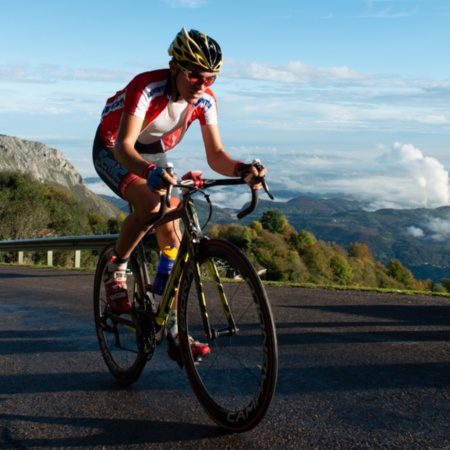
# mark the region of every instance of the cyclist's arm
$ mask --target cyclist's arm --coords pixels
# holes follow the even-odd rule
[[[216,172],[225,176],[235,176],[234,171],[237,161],[232,158],[224,149],[222,143],[218,126],[215,124],[213,125],[205,125],[201,127],[202,135],[205,147],[208,165]]]
[[[223,148],[223,147],[218,126],[214,124],[215,125],[205,125],[201,127],[203,140],[204,140],[208,164],[215,171],[226,176],[236,176],[236,171],[240,161],[233,159]],[[247,183],[256,189],[260,189],[262,186],[260,182],[254,177],[260,177],[266,175],[266,170],[264,166],[260,173],[255,166],[252,166],[250,176],[245,178]]]
[[[123,112],[121,118],[120,124],[115,144],[115,156],[118,162],[127,168],[131,172],[141,177],[148,165],[148,162],[143,159],[140,154],[136,151],[134,146],[140,133],[143,122],[143,119],[125,112]]]

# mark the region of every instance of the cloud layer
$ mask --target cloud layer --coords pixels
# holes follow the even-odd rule
[[[450,204],[449,173],[437,159],[423,155],[422,151],[412,145],[395,142],[390,149],[378,148],[379,155],[371,158],[362,158],[322,154],[318,152],[310,155],[294,154],[277,157],[278,151],[273,151],[271,156],[267,155],[277,174],[281,172],[281,183],[275,183],[279,189],[283,186],[293,192],[308,192],[326,195],[343,195],[370,203],[370,209],[393,208],[433,208]],[[289,160],[289,165],[284,168],[275,162],[279,160]]]

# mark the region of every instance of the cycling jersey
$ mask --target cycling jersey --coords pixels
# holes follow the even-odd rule
[[[170,99],[170,69],[164,69],[155,71],[146,72],[136,76],[123,90],[119,91],[112,97],[108,99],[102,113],[99,136],[107,146],[114,146],[122,112],[137,116],[143,119],[143,123],[137,144],[149,144],[161,141],[163,151],[167,151],[175,147],[180,141],[188,128],[194,120],[198,119],[201,125],[217,124],[217,103],[213,93],[208,87],[201,98],[193,105],[185,103],[173,103]],[[165,125],[169,129],[164,129]]]
[[[170,69],[163,69],[155,71],[146,72],[136,76],[125,88],[108,99],[102,113],[101,120],[93,145],[93,161],[95,169],[103,181],[118,195],[126,200],[126,192],[130,185],[138,179],[137,175],[131,173],[115,159],[114,146],[122,113],[125,112],[143,119],[141,131],[135,144],[136,150],[143,154],[143,158],[153,163],[152,154],[165,152],[175,147],[180,141],[188,128],[194,120],[198,119],[201,125],[217,124],[217,103],[213,93],[208,87],[194,105],[183,102],[175,102],[171,101],[170,84]]]

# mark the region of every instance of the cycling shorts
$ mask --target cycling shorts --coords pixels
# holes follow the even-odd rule
[[[117,161],[114,155],[114,148],[105,144],[100,137],[97,129],[93,147],[93,162],[95,170],[104,183],[117,195],[127,201],[126,192],[130,185],[139,179],[138,176],[130,172],[122,165]],[[150,152],[145,154],[146,146],[140,145],[137,146],[142,157],[149,162],[156,164],[158,166],[165,167],[167,160],[166,154],[163,152],[154,154],[155,148],[163,150],[159,143],[146,149]],[[177,195],[174,191],[173,195]]]

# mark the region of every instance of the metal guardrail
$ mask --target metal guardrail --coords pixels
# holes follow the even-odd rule
[[[0,241],[0,252],[18,252],[18,263],[23,264],[25,251],[38,250],[47,250],[47,265],[53,266],[53,250],[75,250],[75,267],[79,268],[81,260],[81,250],[91,250],[100,249],[109,243],[117,239],[118,234],[108,234],[106,235],[72,236],[49,238],[41,238],[17,240]]]

